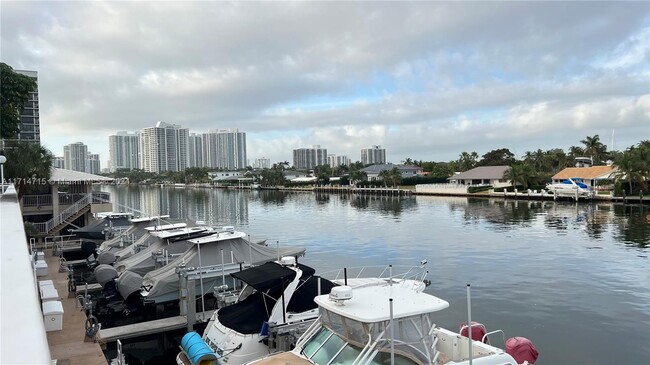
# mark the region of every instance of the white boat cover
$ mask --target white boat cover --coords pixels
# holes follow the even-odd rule
[[[118,272],[132,271],[142,276],[156,268],[156,261],[153,254],[163,249],[167,251],[170,255],[174,255],[182,253],[189,249],[194,245],[184,240],[168,244],[160,240],[155,242],[145,249],[119,262],[115,265]],[[170,261],[173,261],[173,257]]]
[[[148,221],[146,222],[140,222],[134,223],[122,234],[115,237],[111,239],[104,241],[99,247],[99,252],[110,251],[117,251],[121,249],[120,245],[124,237],[134,236],[137,240],[148,231],[144,229],[152,224]],[[128,244],[124,243],[121,245],[127,246]]]
[[[118,274],[114,267],[106,264],[101,264],[96,267],[94,271],[94,275],[97,281],[102,287],[109,282],[114,279],[118,277]]]
[[[239,270],[237,263],[249,263],[252,255],[252,265],[257,265],[278,259],[278,249],[262,245],[250,244],[247,240],[240,238],[235,238],[216,242],[201,244],[201,263],[203,267],[222,264],[221,257],[222,248],[225,265],[235,262],[234,270],[226,271],[226,275]],[[200,267],[197,244],[164,267],[151,271],[143,278],[143,285],[150,288],[145,299],[156,301],[156,298],[172,292],[179,293],[179,278],[175,270],[183,261],[187,267]],[[280,247],[279,256],[304,256],[305,249],[300,247]]]
[[[139,291],[142,285],[143,279],[141,276],[135,273],[127,271],[118,277],[116,281],[117,287],[119,292],[121,296],[125,299],[131,294],[137,291]]]
[[[134,243],[126,247],[115,252],[116,257],[117,255],[118,262],[123,260],[131,256],[136,253],[135,251],[135,247],[146,247],[159,240],[157,237],[153,236],[147,232],[139,239]]]

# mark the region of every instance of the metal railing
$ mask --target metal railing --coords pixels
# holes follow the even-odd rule
[[[52,195],[26,195],[22,197],[22,199],[23,207],[42,206],[51,206],[52,204]]]
[[[68,199],[72,197],[80,198],[74,202],[74,203],[64,210],[57,216],[46,222],[40,223],[31,223],[39,233],[48,233],[55,227],[64,222],[69,218],[90,204],[98,204],[110,201],[110,194],[103,192],[93,192],[88,194],[61,194],[67,197],[63,199]],[[61,196],[59,200],[61,201]]]
[[[22,199],[23,207],[44,206],[52,206],[52,194],[43,194],[41,195],[25,195]],[[67,194],[58,194],[58,199],[59,205],[69,205],[75,203],[86,196],[86,194]],[[92,192],[92,204],[100,204],[110,202],[110,194],[105,192]]]

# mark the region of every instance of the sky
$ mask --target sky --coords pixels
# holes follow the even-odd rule
[[[454,161],[464,151],[481,154],[506,147],[519,158],[527,151],[568,148],[595,134],[611,149],[622,150],[650,137],[650,2],[555,1],[433,2],[34,2],[0,1],[0,59],[14,68],[38,71],[42,144],[61,156],[65,145],[80,140],[101,156],[103,168],[108,158],[108,136],[122,130],[136,131],[160,121],[182,125],[197,134],[213,129],[238,129],[247,133],[248,160],[265,157],[274,162],[292,160],[292,150],[318,144],[332,153],[360,161],[360,149],[381,144],[390,162],[397,163],[407,158],[430,161]]]

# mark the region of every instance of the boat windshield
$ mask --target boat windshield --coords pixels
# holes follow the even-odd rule
[[[388,321],[372,323],[362,323],[325,310],[321,306],[321,328],[303,346],[302,353],[316,364],[321,365],[340,365],[365,364],[382,365],[390,362],[391,343],[390,338],[390,326]],[[394,320],[394,335],[395,363],[399,365],[419,365],[431,363],[431,355],[427,349],[431,348],[432,338],[427,335],[432,325],[428,314],[422,314]],[[364,351],[365,346],[373,348]]]

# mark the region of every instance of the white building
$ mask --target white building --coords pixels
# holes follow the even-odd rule
[[[86,170],[85,172],[96,175],[100,173],[101,171],[101,166],[99,154],[96,154],[88,153],[87,158],[86,166]]]
[[[339,156],[333,154],[329,154],[331,155],[328,155],[328,163],[330,167],[336,167],[345,165],[345,166],[349,165],[350,161],[348,157],[339,155]]]
[[[319,145],[315,145],[311,148],[301,148],[293,150],[293,167],[297,169],[311,169],[319,165],[324,165],[328,163],[327,158],[327,149],[323,148]]]
[[[188,148],[189,130],[180,126],[166,123],[158,121],[155,127],[144,128],[140,135],[140,165],[145,171],[158,173],[164,171],[182,171],[186,169],[188,164]]]
[[[82,172],[86,172],[87,170],[86,164],[87,164],[88,153],[88,149],[86,145],[81,142],[77,142],[64,146],[64,163],[65,169]]]
[[[224,130],[215,130],[202,134],[203,160],[204,166],[213,168],[228,169],[242,169],[246,167],[247,158],[246,153],[246,132],[241,132],[237,129],[228,129]]]
[[[53,167],[56,168],[65,169],[65,162],[64,157],[55,156],[53,159]]]
[[[17,73],[33,78],[37,83],[36,90],[31,91],[28,101],[25,102],[20,117],[19,131],[15,138],[20,141],[27,141],[40,143],[40,126],[39,105],[38,82],[38,76],[37,71],[19,70],[13,70]]]
[[[270,159],[263,157],[261,158],[255,159],[255,161],[252,167],[256,169],[270,169],[271,166]]]
[[[125,131],[120,131],[113,135],[109,135],[109,169],[112,173],[118,169],[126,169],[130,170],[140,168],[140,138],[138,133],[128,133]]]
[[[378,164],[386,164],[386,151],[378,145],[374,145],[369,148],[361,149],[361,161],[363,165]]]

